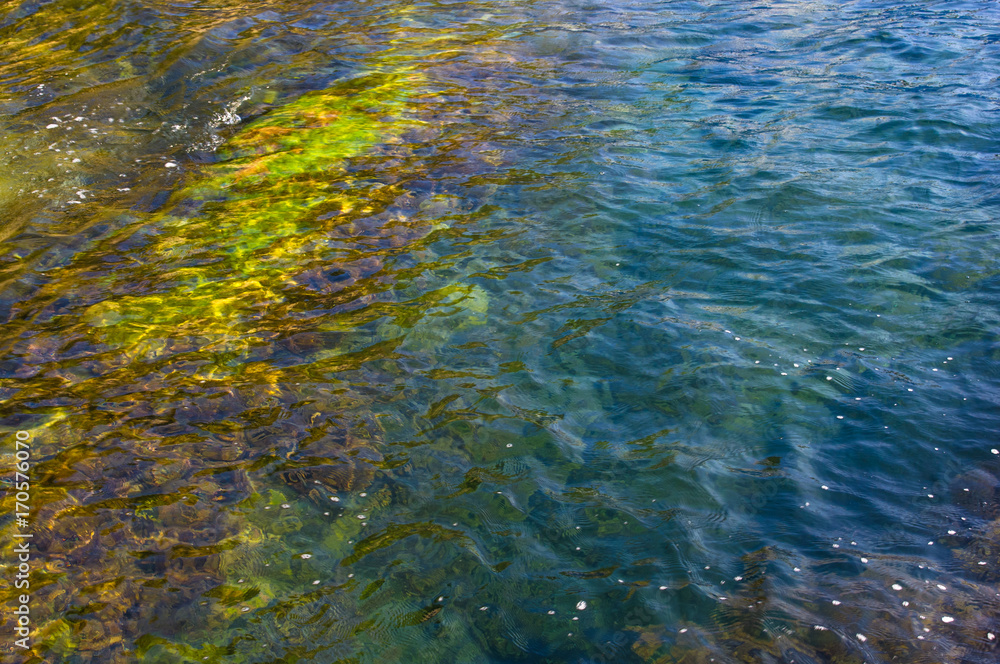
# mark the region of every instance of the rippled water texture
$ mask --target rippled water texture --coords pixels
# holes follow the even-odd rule
[[[2,432],[4,650],[15,661],[57,663],[595,663],[822,662],[995,663],[1000,632],[1000,410],[1000,270],[997,265],[1000,12],[994,2],[421,2],[289,2],[57,0],[8,3],[0,10],[0,423]],[[14,431],[32,436],[31,651],[14,647]]]

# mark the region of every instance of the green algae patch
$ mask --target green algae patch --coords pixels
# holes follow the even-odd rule
[[[376,144],[398,137],[398,131],[405,122],[397,119],[406,109],[406,99],[420,81],[419,73],[377,74],[356,78],[322,91],[308,94],[252,123],[218,151],[227,162],[209,185],[226,188],[235,186],[250,187],[272,179],[287,179],[295,176],[342,167],[344,160],[361,154]],[[295,195],[295,187],[291,186],[285,191]]]
[[[93,328],[102,329],[104,342],[128,346],[147,336],[174,336],[178,334],[224,335],[238,332],[237,324],[263,316],[269,308],[285,300],[282,292],[303,262],[324,258],[332,251],[329,240],[316,234],[324,226],[320,218],[372,212],[371,202],[363,191],[350,189],[351,178],[345,175],[349,161],[370,151],[374,146],[396,140],[419,122],[406,118],[407,100],[422,80],[414,71],[358,77],[321,91],[307,94],[253,122],[219,149],[224,161],[206,168],[202,175],[172,197],[176,208],[152,222],[157,231],[143,230],[153,241],[142,249],[150,261],[149,270],[164,287],[154,294],[124,294],[90,305],[83,318]],[[123,290],[123,284],[113,283],[115,290]]]

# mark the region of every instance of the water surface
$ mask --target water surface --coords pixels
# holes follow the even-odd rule
[[[1000,633],[997,404],[1000,388],[997,192],[998,11],[992,2],[389,2],[270,3],[53,0],[10,5],[0,12],[0,348],[0,425],[32,433],[33,541],[31,652],[4,645],[20,662],[80,662],[993,662]],[[5,550],[2,598],[14,607],[13,552]],[[11,491],[4,496],[4,541],[16,530]]]

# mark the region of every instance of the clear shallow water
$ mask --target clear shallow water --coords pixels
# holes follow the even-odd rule
[[[49,2],[5,9],[0,77],[3,347],[0,417],[6,430],[32,431],[36,551],[33,581],[34,661],[53,662],[582,662],[993,662],[999,632],[997,474],[996,268],[997,10],[989,3],[353,3],[301,4]],[[12,496],[5,496],[4,529],[14,532]]]

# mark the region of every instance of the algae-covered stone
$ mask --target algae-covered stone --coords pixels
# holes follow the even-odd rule
[[[121,305],[115,302],[109,301],[104,301],[91,306],[84,313],[84,320],[90,325],[96,327],[105,327],[115,325],[121,322],[124,318]]]

